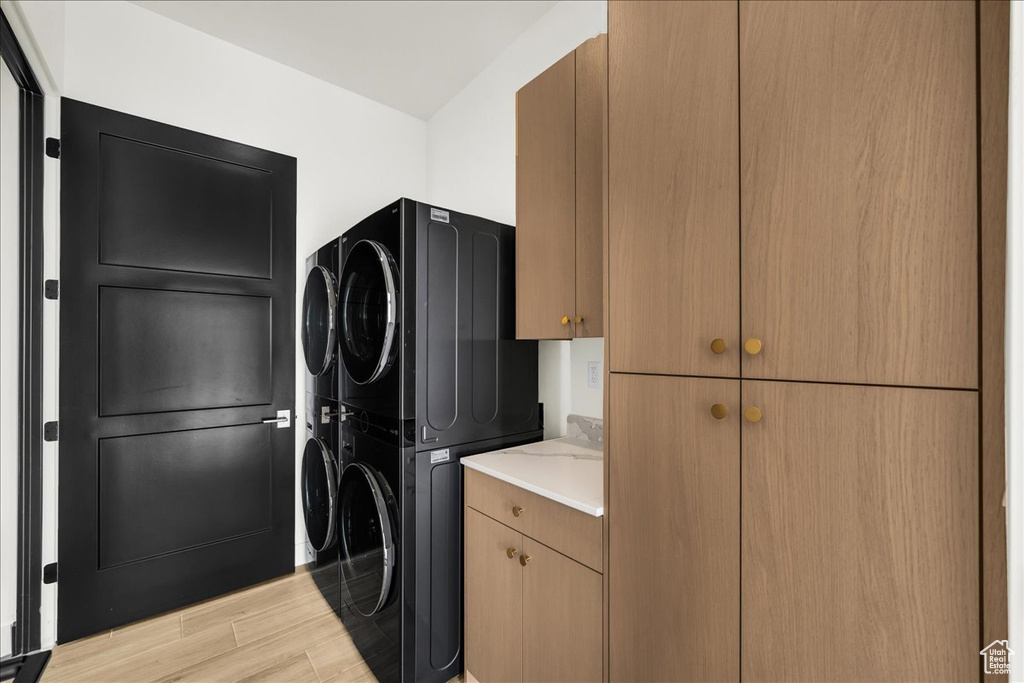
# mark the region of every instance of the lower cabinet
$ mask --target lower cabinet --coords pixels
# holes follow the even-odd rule
[[[528,682],[561,681],[595,682],[602,680],[602,575],[528,537],[524,537],[522,559],[527,562],[523,569],[523,680]]]
[[[609,479],[608,483],[609,663],[611,681],[735,681],[739,679],[740,593],[740,453],[740,381],[614,374],[610,378]]]
[[[979,668],[979,600],[978,405],[976,392],[743,380],[743,403],[761,410],[762,420],[742,424],[742,678],[746,681],[832,680],[865,681],[977,681]]]
[[[612,374],[610,384],[608,547],[610,680],[819,681],[976,680],[979,673],[979,606],[978,395],[970,391]]]
[[[592,682],[602,680],[602,576],[593,570],[467,506],[465,511],[465,656],[467,673],[480,682]]]
[[[523,535],[470,508],[466,508],[464,544],[465,564],[465,636],[466,668],[480,681],[523,681],[523,573],[517,556],[509,557],[509,550],[522,551]]]

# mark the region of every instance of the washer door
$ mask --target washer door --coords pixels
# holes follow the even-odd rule
[[[329,548],[335,540],[337,479],[335,462],[326,443],[320,438],[309,438],[305,446],[301,470],[301,492],[303,512],[307,534],[314,549],[318,552],[322,552]]]
[[[396,555],[393,533],[394,526],[383,481],[367,464],[351,463],[345,467],[340,481],[339,550],[342,577],[355,609],[364,616],[371,616],[386,605],[391,592]]]
[[[346,258],[340,281],[340,320],[341,352],[347,375],[358,384],[364,385],[375,381],[387,371],[394,359],[398,301],[397,294],[397,270],[394,260],[384,246],[371,240],[361,240],[354,245]]]
[[[301,339],[308,371],[315,376],[323,375],[328,371],[334,358],[336,337],[337,298],[333,276],[323,266],[313,266],[307,277],[303,299],[303,324],[301,332]]]

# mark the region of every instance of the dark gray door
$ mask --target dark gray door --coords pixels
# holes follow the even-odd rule
[[[66,99],[62,101],[58,641],[64,642],[292,571],[294,526],[294,423],[266,424],[285,409],[294,417],[296,160],[292,158]]]

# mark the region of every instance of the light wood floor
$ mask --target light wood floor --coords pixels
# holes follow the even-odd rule
[[[376,680],[343,626],[317,588],[309,572],[298,568],[295,574],[84,639],[56,647],[42,679],[44,683],[79,682],[121,683],[195,681],[199,682],[262,681],[308,683]],[[372,657],[394,657],[397,653],[391,648]]]

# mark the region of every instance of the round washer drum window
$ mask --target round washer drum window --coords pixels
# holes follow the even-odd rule
[[[302,455],[302,513],[306,523],[306,533],[309,537],[309,542],[318,553],[328,549],[334,541],[335,527],[335,496],[338,490],[338,478],[330,450],[322,439],[309,439],[306,443],[306,448]]]
[[[341,478],[339,494],[339,552],[342,575],[353,606],[364,616],[371,616],[387,604],[391,590],[396,550],[394,545],[393,526],[385,486],[371,468],[361,463],[352,463],[345,467]]]
[[[395,357],[394,342],[397,319],[397,270],[393,259],[384,246],[369,240],[361,240],[353,246],[345,261],[340,283],[340,317],[341,353],[346,371],[351,379],[358,384],[368,384],[380,378],[390,367]]]
[[[323,266],[314,266],[307,276],[303,299],[303,324],[301,332],[301,339],[307,368],[311,374],[318,376],[326,373],[333,362],[336,337],[335,325],[337,306],[337,299],[333,277]]]

